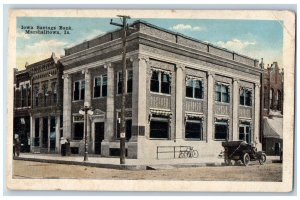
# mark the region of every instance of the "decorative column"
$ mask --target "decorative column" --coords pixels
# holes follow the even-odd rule
[[[35,119],[33,115],[31,113],[30,118],[30,152],[33,152],[34,141],[35,133]]]
[[[63,102],[63,128],[64,138],[69,138],[71,139],[71,120],[72,115],[71,113],[72,95],[72,82],[71,78],[69,74],[66,74],[62,77],[64,81]]]
[[[260,112],[260,84],[255,83],[255,96],[254,103],[255,101],[254,108],[254,136],[253,134],[254,139],[254,143],[255,143],[258,150],[260,150],[262,149],[262,145],[259,141],[260,131]]]
[[[132,137],[131,141],[137,141],[137,136],[139,135],[144,136],[145,134],[145,128],[147,124],[146,103],[147,93],[146,89],[147,85],[147,64],[149,60],[149,58],[140,56],[134,59],[133,60],[133,81],[132,102]]]
[[[107,96],[106,100],[107,105],[106,110],[106,121],[105,126],[104,141],[108,142],[111,141],[114,135],[114,70],[112,67],[111,63],[108,63],[103,67],[107,68]]]
[[[91,107],[91,85],[92,83],[91,78],[91,74],[89,70],[90,69],[86,69],[81,72],[85,74],[85,93],[84,102],[88,102]],[[87,116],[87,140],[89,145],[87,146],[89,147],[88,150],[89,153],[93,153],[90,151],[92,150],[91,145],[91,143],[93,143],[91,136],[91,124],[90,117]]]
[[[209,142],[213,140],[213,135],[214,129],[213,131],[214,117],[214,112],[213,108],[214,100],[214,78],[215,74],[210,72],[208,72],[207,77],[208,81],[207,92],[207,112],[207,142]]]
[[[233,79],[233,112],[232,126],[233,130],[233,135],[232,139],[233,141],[237,141],[239,138],[239,113],[238,115],[239,109],[239,80],[237,79]]]
[[[43,146],[43,117],[40,117],[39,120],[39,147],[42,148]]]
[[[60,150],[60,122],[61,118],[60,120],[60,115],[57,115],[56,118],[56,125],[55,129],[56,135],[56,140],[55,142],[56,150],[59,154]]]
[[[186,66],[180,65],[176,65],[176,119],[175,117],[176,122],[176,126],[175,132],[176,134],[174,139],[182,139],[183,137],[183,97],[183,87],[185,78],[183,76],[183,71],[185,67]]]
[[[48,122],[47,137],[48,137],[47,142],[48,153],[49,151],[50,153],[50,139],[51,131],[50,133],[51,123],[51,118],[50,114],[47,118]]]

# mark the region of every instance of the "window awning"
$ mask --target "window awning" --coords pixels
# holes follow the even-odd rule
[[[150,109],[150,114],[153,115],[151,114],[159,115],[168,116],[172,115],[172,112],[170,110],[158,109]]]

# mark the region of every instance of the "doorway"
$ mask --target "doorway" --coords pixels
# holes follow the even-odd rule
[[[104,138],[104,122],[96,122],[95,125],[95,139],[94,143],[95,141],[94,147],[95,145],[95,154],[101,154],[101,143]]]

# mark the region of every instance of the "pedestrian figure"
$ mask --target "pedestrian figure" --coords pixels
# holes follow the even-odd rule
[[[21,143],[18,137],[16,140],[15,146],[15,150],[17,157],[19,157],[21,148]]]
[[[14,137],[13,142],[13,157],[15,157],[16,151],[15,152],[16,139]]]

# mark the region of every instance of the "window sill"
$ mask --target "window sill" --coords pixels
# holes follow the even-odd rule
[[[157,92],[150,91],[150,94],[153,94],[167,96],[171,96],[171,94],[169,94]]]
[[[99,97],[93,97],[92,99],[98,100],[99,99],[103,99],[107,97],[108,96],[103,96]]]
[[[204,140],[197,139],[189,138],[185,138],[186,141],[194,141],[203,142],[207,142]]]
[[[244,105],[239,105],[239,106],[247,108],[252,108],[252,106]]]
[[[215,101],[215,103],[225,105],[230,105],[230,102],[226,103],[228,102],[223,102]]]
[[[151,140],[160,140],[171,141],[171,139],[169,138],[148,138]]]
[[[204,101],[204,98],[196,98],[188,97],[184,97],[188,100],[200,101]]]
[[[83,100],[72,100],[72,103],[81,102],[85,100]]]

